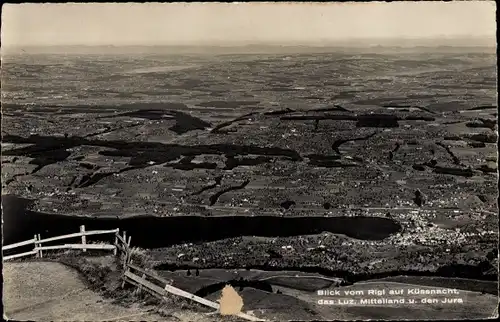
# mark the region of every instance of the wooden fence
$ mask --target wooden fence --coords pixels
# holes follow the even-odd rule
[[[27,252],[3,257],[4,260],[8,260],[33,255],[43,258],[43,251],[61,249],[80,249],[84,252],[89,249],[112,250],[115,256],[119,256],[123,261],[123,266],[122,287],[127,283],[137,286],[139,291],[146,291],[152,295],[162,300],[169,294],[183,297],[214,309],[220,312],[220,304],[195,295],[172,286],[168,281],[151,272],[132,264],[130,242],[131,244],[131,236],[127,236],[125,231],[120,235],[119,229],[105,230],[85,231],[85,227],[82,225],[79,233],[76,233],[42,239],[39,234],[35,235],[33,239],[1,247],[3,251],[34,244],[34,250]],[[115,234],[114,244],[91,244],[87,243],[86,236],[98,235],[101,234]],[[42,246],[43,243],[81,237],[81,244],[66,244],[54,246]],[[267,321],[245,313],[241,312],[236,316],[251,321]]]
[[[137,286],[139,291],[145,290],[152,295],[162,300],[170,294],[172,294],[186,298],[219,311],[220,309],[220,304],[195,295],[170,285],[170,282],[156,275],[130,263],[127,263],[123,277],[124,281],[136,286]],[[254,316],[241,312],[235,316],[251,321],[267,321]]]
[[[117,242],[119,235],[119,229],[107,230],[103,230],[85,231],[85,226],[81,225],[79,233],[75,233],[53,237],[42,239],[39,234],[35,235],[33,239],[28,240],[8,245],[2,246],[2,252],[6,250],[14,249],[19,247],[26,246],[33,244],[35,248],[31,251],[7,256],[3,257],[4,260],[19,258],[31,255],[35,255],[41,259],[43,256],[43,252],[48,250],[65,249],[80,249],[84,252],[89,249],[100,250],[112,250],[117,255]],[[103,234],[115,234],[115,245],[103,243],[95,244],[87,243],[87,240],[86,236],[97,235],[101,235]],[[42,244],[55,241],[74,238],[81,238],[81,244],[67,244],[52,246],[42,246]]]

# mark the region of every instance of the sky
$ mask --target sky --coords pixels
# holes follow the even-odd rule
[[[68,4],[7,4],[2,7],[2,22],[1,35],[2,47],[70,45],[168,45],[247,44],[264,43],[281,44],[322,43],[356,39],[411,38],[495,37],[496,31],[495,13],[496,6],[494,1],[464,1],[442,2],[428,2],[304,3],[198,3],[194,4],[174,3],[152,4],[142,3],[112,3],[102,4],[90,3]]]

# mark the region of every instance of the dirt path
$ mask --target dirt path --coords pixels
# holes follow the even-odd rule
[[[111,320],[115,321],[146,320],[164,320],[165,318],[151,312],[152,308],[146,308],[136,305],[125,307],[112,303],[112,299],[107,299],[87,288],[76,271],[61,264],[50,262],[26,262],[22,263],[4,263],[3,273],[4,277],[4,290],[3,299],[6,317],[10,319],[21,320],[46,321],[68,321],[72,320],[95,321]]]

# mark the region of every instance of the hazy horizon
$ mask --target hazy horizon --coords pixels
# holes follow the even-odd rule
[[[331,46],[353,43],[369,43],[373,46],[387,44],[391,46],[406,42],[417,46],[421,43],[433,43],[443,45],[456,42],[458,46],[495,46],[496,40],[495,1],[455,1],[448,2],[296,3],[201,3],[185,4],[181,3],[147,4],[92,3],[70,4],[5,4],[2,11],[2,48],[62,46],[108,46],[115,47],[138,46],[246,46],[250,45]]]
[[[391,37],[373,39],[369,38],[357,38],[342,40],[318,41],[291,41],[287,42],[271,41],[240,42],[236,41],[232,42],[201,42],[186,44],[85,44],[81,43],[67,44],[39,44],[21,45],[9,46],[12,48],[33,48],[56,47],[212,47],[249,47],[253,46],[284,47],[288,46],[319,47],[323,46],[328,47],[356,45],[364,46],[368,44],[371,46],[395,46],[400,45],[404,46],[405,42],[417,46],[435,45],[438,46],[446,46],[450,44],[457,46],[485,47],[493,45],[496,45],[496,38],[484,36],[482,37],[467,37],[430,37],[412,38],[408,37],[390,38]]]

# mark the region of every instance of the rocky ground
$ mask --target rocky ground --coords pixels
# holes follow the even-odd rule
[[[95,321],[104,320],[156,320],[163,318],[152,311],[153,307],[141,307],[137,305],[128,308],[121,306],[91,290],[83,282],[77,272],[59,263],[51,262],[24,262],[20,263],[5,263],[3,270],[4,285],[3,300],[6,318],[20,320],[52,321],[56,320],[91,320]],[[57,275],[57,283],[53,283],[55,274]]]

